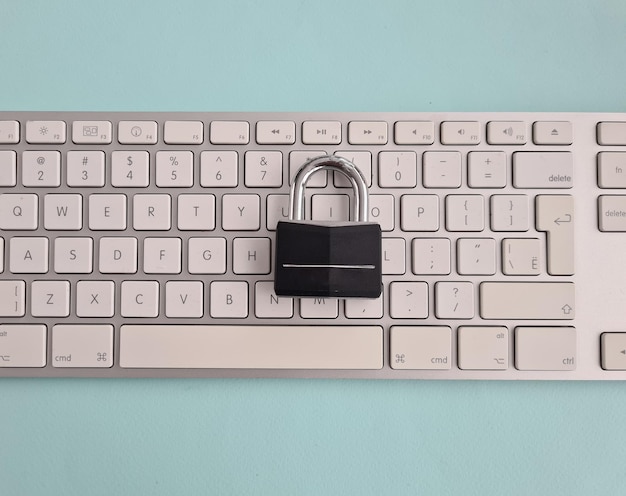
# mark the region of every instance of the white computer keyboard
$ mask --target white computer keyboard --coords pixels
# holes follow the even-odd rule
[[[292,377],[474,379],[626,379],[626,114],[562,113],[202,113],[0,112],[0,376],[187,377]],[[326,155],[341,156],[356,165],[369,185],[369,217],[382,228],[382,296],[376,299],[293,298],[275,295],[273,283],[276,223],[288,217],[290,180],[308,159]],[[335,173],[318,172],[306,188],[306,214],[316,222],[347,220],[354,198],[348,182]]]

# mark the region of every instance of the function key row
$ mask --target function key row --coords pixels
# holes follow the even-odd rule
[[[161,129],[155,120],[125,121],[117,123],[117,140],[122,144],[157,144],[161,130],[164,143],[198,145],[205,142],[205,127],[208,128],[209,143],[219,145],[244,145],[251,142],[251,123],[247,121],[212,121],[207,124],[201,121],[166,121]],[[391,128],[393,128],[393,143],[400,145],[430,145],[436,142],[436,123],[432,121],[396,121],[392,126],[387,121],[350,121],[347,126],[347,142],[353,145],[386,145],[391,139]],[[489,121],[483,132],[483,124],[477,121],[443,121],[439,127],[439,141],[444,145],[476,145],[481,143],[485,131],[488,145],[525,145],[529,140],[529,131],[526,121]],[[25,141],[32,144],[62,144],[68,142],[66,121],[54,120],[25,122]],[[573,141],[573,127],[570,121],[537,121],[532,124],[532,142],[537,145],[571,145]],[[342,123],[338,121],[303,121],[301,129],[301,143],[306,144],[340,144],[344,140]],[[257,144],[279,144],[288,145],[296,143],[297,126],[295,121],[259,121],[254,124]],[[71,141],[76,144],[110,144],[113,140],[113,123],[105,121],[73,121],[71,128]],[[599,145],[626,145],[626,122],[598,122],[597,127],[597,141]],[[11,120],[0,121],[0,144],[15,144],[20,142],[20,122]]]

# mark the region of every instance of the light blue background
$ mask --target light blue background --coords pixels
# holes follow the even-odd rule
[[[626,383],[411,382],[271,380],[18,380],[0,379],[0,495],[4,495],[223,494],[301,495],[506,494],[525,495],[624,494],[626,477]],[[0,0],[0,110],[447,110],[626,111],[626,3],[622,1],[483,1],[479,2],[339,1],[192,2],[176,0],[144,2],[115,1],[65,2]]]

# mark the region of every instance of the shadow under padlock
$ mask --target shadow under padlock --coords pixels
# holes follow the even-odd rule
[[[382,290],[381,251],[382,237],[380,224],[368,222],[369,208],[367,184],[364,177],[354,164],[344,158],[332,155],[314,158],[303,165],[298,171],[291,186],[290,199],[289,221],[279,221],[276,230],[276,249],[274,289],[277,295],[299,297],[378,298]],[[310,177],[316,172],[323,169],[328,169],[345,174],[354,191],[353,215],[355,222],[317,222],[304,220],[305,188]]]

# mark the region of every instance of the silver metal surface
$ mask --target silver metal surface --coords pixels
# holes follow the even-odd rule
[[[306,184],[314,173],[323,170],[330,170],[341,173],[349,180],[354,192],[353,205],[353,215],[352,217],[355,222],[368,222],[369,214],[369,198],[366,180],[356,166],[348,160],[339,156],[334,155],[332,156],[323,156],[312,159],[301,167],[298,171],[291,186],[290,197],[290,207],[289,214],[290,220],[304,220],[305,210],[305,192]]]

